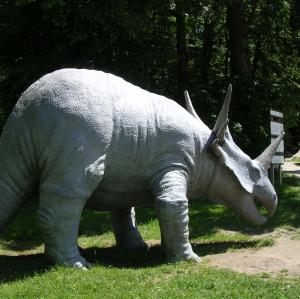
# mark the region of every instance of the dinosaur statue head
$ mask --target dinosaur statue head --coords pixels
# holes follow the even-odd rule
[[[231,85],[229,85],[223,106],[204,148],[208,153],[207,157],[214,162],[214,170],[207,194],[210,199],[216,202],[224,204],[232,208],[244,218],[255,225],[261,225],[268,219],[260,213],[256,204],[261,204],[267,211],[269,216],[273,215],[276,209],[277,203],[277,196],[273,187],[268,178],[268,169],[270,166],[272,158],[284,135],[284,132],[274,140],[265,150],[260,156],[253,160],[240,149],[234,142],[228,127],[228,113],[232,89]],[[185,91],[185,97],[187,110],[197,119],[202,122],[193,107],[187,91]]]

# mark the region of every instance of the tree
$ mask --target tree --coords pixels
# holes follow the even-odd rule
[[[222,103],[226,87],[230,81],[234,87],[230,119],[231,130],[239,144],[244,150],[256,156],[268,142],[268,112],[271,107],[285,113],[285,128],[295,127],[299,124],[300,80],[300,63],[299,0],[274,1],[260,0],[228,0],[224,1],[172,0],[165,1],[153,0],[116,0],[112,1],[96,0],[2,0],[0,5],[0,119],[5,119],[20,95],[30,84],[43,75],[57,69],[65,67],[90,68],[107,71],[121,76],[135,84],[151,91],[165,95],[180,102],[183,98],[182,90],[188,89],[199,114],[208,125],[212,126]]]
[[[187,68],[188,64],[188,58],[186,42],[185,15],[184,4],[184,0],[176,0],[175,8],[176,24],[176,39],[177,43],[176,45],[177,49],[178,61],[178,98],[183,95],[184,90],[187,89],[188,76],[188,72]]]
[[[245,7],[244,0],[227,0],[227,18],[228,40],[229,49],[230,55],[230,59],[231,73],[232,77],[236,77],[244,79],[249,77],[251,72],[250,71],[249,47],[248,44],[248,30],[246,21],[245,16]]]
[[[220,1],[213,1],[213,2],[211,6],[210,11],[204,19],[203,41],[202,52],[202,76],[204,80],[207,80],[210,76],[209,71],[211,67],[212,56],[214,51],[214,41],[216,33],[215,30],[217,24],[219,20],[218,20],[221,16],[221,6],[219,2]]]

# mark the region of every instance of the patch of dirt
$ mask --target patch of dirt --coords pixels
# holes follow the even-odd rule
[[[274,277],[281,274],[292,276],[296,276],[300,275],[300,240],[294,240],[287,236],[282,236],[277,239],[275,244],[270,247],[266,247],[259,249],[244,249],[236,251],[219,254],[208,255],[204,259],[209,265],[217,267],[230,269],[237,272],[251,274],[267,273]]]
[[[285,173],[291,174],[296,176],[300,178],[300,163],[296,163],[291,161],[286,161],[282,167],[282,171]]]
[[[275,276],[282,275],[300,277],[300,241],[299,234],[295,235],[290,231],[278,229],[271,233],[266,232],[258,237],[271,237],[275,239],[275,243],[273,246],[256,249],[244,249],[218,254],[207,255],[204,259],[209,265],[221,268],[230,269],[237,272],[252,274],[267,273],[267,275]],[[286,162],[282,167],[283,172],[295,175],[300,178],[300,163]]]

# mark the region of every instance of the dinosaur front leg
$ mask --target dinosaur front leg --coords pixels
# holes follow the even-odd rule
[[[164,248],[168,262],[169,261],[193,260],[199,263],[200,259],[193,251],[191,245],[189,241],[188,214],[188,206],[187,201],[168,202],[162,201],[157,201],[156,206],[156,210],[159,221],[161,231],[162,247]]]
[[[181,171],[176,171],[166,173],[154,186],[154,191],[156,199],[155,208],[159,221],[161,232],[162,247],[164,248],[166,254],[167,260],[172,262],[186,260],[192,260],[198,262],[201,260],[193,251],[189,239],[189,231],[188,224],[189,220],[188,213],[188,201],[186,195],[186,175]]]
[[[137,228],[135,217],[135,211],[133,207],[128,209],[113,210],[111,213],[112,224],[117,246],[122,249],[148,248],[147,244],[143,239]]]

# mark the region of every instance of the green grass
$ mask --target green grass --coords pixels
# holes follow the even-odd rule
[[[60,267],[56,267],[41,273],[37,273],[31,276],[15,282],[7,283],[1,286],[0,293],[1,298],[105,298],[273,298],[299,298],[300,290],[300,284],[296,281],[273,280],[262,277],[251,277],[226,271],[210,269],[204,266],[199,267],[188,263],[173,265],[160,265],[156,267],[136,268],[129,268],[107,267],[100,265],[95,266],[88,272],[82,272],[71,269],[65,269]]]
[[[0,236],[0,298],[189,298],[300,298],[300,278],[296,279],[287,278],[283,273],[280,279],[271,278],[267,273],[257,276],[249,276],[228,271],[209,268],[205,263],[198,265],[191,263],[165,264],[159,243],[159,228],[153,209],[137,209],[137,219],[140,230],[146,240],[151,240],[154,245],[148,252],[118,252],[114,246],[114,241],[108,214],[87,210],[82,217],[79,242],[84,249],[83,253],[94,265],[90,271],[86,272],[51,265],[42,254],[43,248],[41,235],[35,224],[36,201],[25,204],[14,220]],[[254,239],[253,235],[259,234],[265,230],[271,231],[279,227],[292,231],[295,238],[300,237],[300,181],[292,177],[284,177],[284,183],[278,192],[280,200],[277,212],[264,227],[260,228],[250,226],[229,210],[221,206],[214,206],[205,201],[193,202],[190,207],[190,236],[194,251],[201,256],[249,247],[254,248],[273,245],[274,240],[269,238]]]
[[[293,159],[289,160],[289,162],[300,163],[300,158],[291,158]]]

